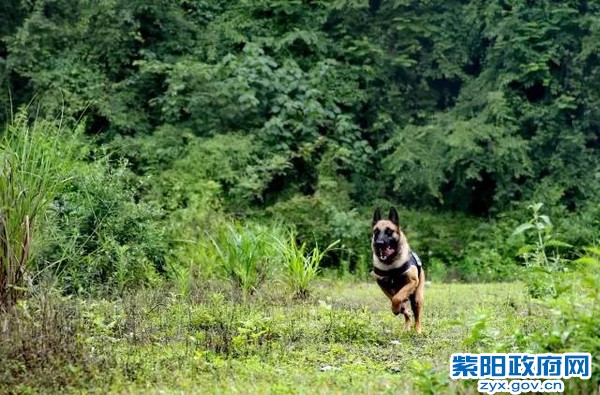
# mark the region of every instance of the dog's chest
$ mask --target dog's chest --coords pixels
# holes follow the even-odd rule
[[[400,276],[385,276],[378,279],[377,280],[378,285],[382,288],[394,294],[396,293],[409,282],[409,277],[405,275]]]

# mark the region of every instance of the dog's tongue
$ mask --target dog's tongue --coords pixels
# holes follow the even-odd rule
[[[389,247],[387,247],[381,251],[381,256],[379,257],[383,260],[387,259],[390,256],[394,253],[394,249],[388,246]]]

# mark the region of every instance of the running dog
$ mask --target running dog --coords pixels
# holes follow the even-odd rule
[[[395,315],[402,313],[405,319],[405,330],[410,329],[410,315],[406,308],[409,300],[415,321],[415,329],[417,333],[421,333],[422,329],[421,321],[424,292],[425,274],[419,257],[411,250],[406,237],[399,225],[398,211],[392,206],[387,219],[382,219],[380,208],[375,209],[372,222],[372,238],[371,243],[373,255],[373,269],[371,274],[376,280],[378,285],[391,301],[392,311]]]

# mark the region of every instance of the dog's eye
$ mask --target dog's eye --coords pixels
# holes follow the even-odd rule
[[[393,232],[390,228],[386,228],[385,233],[388,236],[392,236]]]

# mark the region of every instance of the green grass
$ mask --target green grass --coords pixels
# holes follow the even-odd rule
[[[295,232],[289,232],[287,242],[278,239],[277,241],[281,250],[285,268],[285,274],[288,284],[294,291],[295,296],[299,298],[306,298],[309,293],[309,286],[317,277],[320,271],[320,264],[322,260],[329,251],[339,243],[339,240],[332,243],[323,250],[320,250],[318,244],[308,254],[305,242],[298,246]]]
[[[272,240],[272,235],[267,228],[257,225],[234,226],[230,225],[220,230],[218,241],[211,239],[220,261],[220,268],[224,269],[226,277],[239,287],[245,296],[255,291],[270,270],[270,266],[275,255]]]
[[[167,289],[141,290],[117,300],[76,300],[42,292],[19,306],[11,318],[4,317],[8,337],[19,342],[4,343],[0,352],[9,357],[7,367],[0,376],[0,393],[12,388],[18,392],[52,391],[131,393],[344,393],[469,392],[464,383],[448,383],[448,358],[453,352],[498,351],[515,351],[514,333],[526,334],[544,324],[544,317],[535,314],[536,308],[528,303],[520,284],[435,284],[426,288],[423,335],[403,331],[401,320],[391,314],[389,302],[373,282],[318,280],[309,298],[301,301],[292,298],[281,283],[266,284],[243,303],[240,291],[220,282],[208,283],[187,298],[178,297]]]

